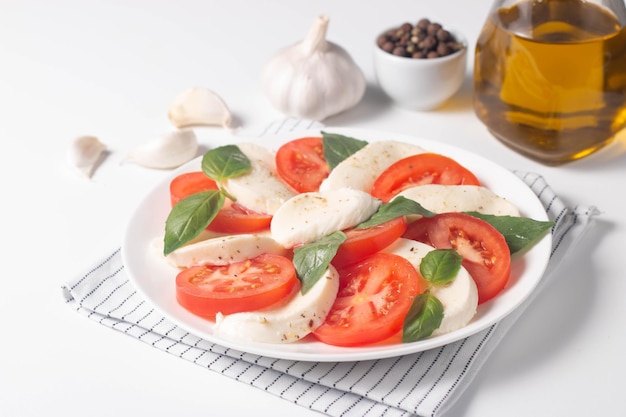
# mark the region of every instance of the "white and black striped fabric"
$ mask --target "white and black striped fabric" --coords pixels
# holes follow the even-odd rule
[[[415,354],[378,360],[334,363],[302,362],[263,357],[229,349],[194,336],[168,321],[151,305],[139,295],[128,280],[122,262],[120,249],[116,249],[96,263],[91,269],[62,287],[65,303],[78,313],[106,326],[125,333],[154,347],[226,376],[259,388],[299,405],[333,416],[436,416],[442,414],[466,388],[498,343],[532,300],[532,297],[502,321],[468,338],[442,347]],[[546,275],[534,294],[538,293],[550,278],[564,256],[580,238],[598,211],[595,207],[566,207],[539,174],[516,172],[540,198],[551,219],[556,221],[551,259]],[[267,131],[312,128],[314,124],[291,120],[272,126]]]

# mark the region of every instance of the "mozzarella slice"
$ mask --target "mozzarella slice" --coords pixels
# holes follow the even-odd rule
[[[434,331],[431,336],[441,335],[461,328],[467,325],[476,313],[478,304],[478,291],[475,283],[465,268],[461,267],[455,279],[447,284],[443,285],[432,285],[430,292],[442,303],[444,310],[444,316],[439,328]],[[413,264],[417,271],[422,260],[427,253],[435,249],[429,245],[408,239],[401,238],[385,249],[385,252],[393,253],[403,257]]]
[[[463,185],[449,185],[429,184],[409,188],[397,194],[417,202],[428,210],[437,213],[475,211],[483,214],[519,216],[520,213],[517,207],[507,200],[499,196],[483,186]]]
[[[370,192],[374,182],[381,173],[392,164],[403,158],[416,154],[423,153],[424,149],[418,146],[396,141],[380,141],[372,142],[350,156],[336,166],[322,183],[320,187],[320,191],[332,190],[346,187],[356,189],[367,192]]]
[[[204,264],[223,265],[253,258],[264,253],[268,253],[280,255],[285,255],[287,250],[268,235],[258,234],[243,234],[239,235],[230,235],[212,238],[202,241],[186,245],[172,252],[165,257],[168,262],[173,266],[182,268]]]
[[[297,244],[313,242],[331,233],[357,225],[367,219],[376,212],[382,201],[372,197],[369,193],[347,188],[322,192],[311,192],[299,194],[287,201],[274,214],[271,224],[271,235],[277,242],[286,247],[291,248]]]
[[[437,298],[442,304],[444,308],[444,317],[439,327],[430,336],[435,336],[451,332],[459,329],[465,327],[476,314],[478,303],[478,292],[475,282],[465,268],[461,268],[455,279],[451,282],[445,285],[436,285],[431,288],[431,294]]]
[[[300,291],[288,302],[284,305],[277,307],[254,312],[237,313],[225,316],[220,314],[217,315],[214,333],[217,336],[240,342],[270,343],[287,343],[296,341],[303,338],[322,324],[334,302],[339,288],[339,276],[335,269],[331,266],[319,280],[306,294],[302,295]]]
[[[186,245],[190,245],[201,241],[224,236],[228,236],[226,234],[205,229],[196,237],[185,244]],[[163,254],[164,250],[164,239],[163,235],[161,235],[152,239],[150,243],[150,250],[154,252],[155,255],[161,258],[165,258]]]
[[[284,202],[297,194],[281,181],[276,172],[274,153],[261,146],[248,143],[242,143],[237,146],[248,158],[251,162],[251,171],[237,178],[231,178],[224,181],[224,188],[237,199],[237,203],[249,209],[260,213],[273,214]]]

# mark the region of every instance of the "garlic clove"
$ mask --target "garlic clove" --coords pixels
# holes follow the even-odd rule
[[[221,126],[225,128],[230,127],[232,120],[231,112],[221,97],[214,92],[206,88],[200,87],[193,87],[184,91],[176,97],[170,106],[168,112],[168,117],[171,123],[178,128],[197,126]]]
[[[126,156],[125,161],[130,161],[142,166],[149,168],[164,169],[175,168],[189,161],[197,156],[199,145],[196,135],[193,130],[185,129],[174,131],[164,135],[156,140],[140,146]]]
[[[106,150],[106,146],[97,137],[91,136],[80,136],[73,140],[67,149],[66,156],[67,162],[73,167],[82,175],[87,178],[91,178],[94,170]]]

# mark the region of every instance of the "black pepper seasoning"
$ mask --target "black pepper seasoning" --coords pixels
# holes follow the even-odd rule
[[[377,38],[377,46],[386,52],[397,56],[406,57],[417,59],[430,59],[449,55],[462,49],[463,45],[455,39],[453,35],[448,31],[444,29],[440,23],[430,21],[428,18],[422,18],[414,25],[410,23],[406,22],[395,28],[389,30]]]

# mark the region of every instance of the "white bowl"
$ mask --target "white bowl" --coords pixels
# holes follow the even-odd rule
[[[467,53],[467,41],[462,35],[454,31],[450,31],[457,41],[463,45],[461,49],[449,55],[430,59],[424,58],[420,59],[397,56],[383,50],[374,43],[374,69],[378,86],[399,106],[407,109],[420,111],[431,110],[441,105],[458,91],[465,78]]]

